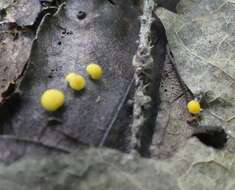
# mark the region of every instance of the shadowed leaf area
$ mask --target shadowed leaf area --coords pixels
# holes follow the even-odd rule
[[[20,103],[10,104],[18,109],[8,108],[10,113],[9,120],[3,118],[1,124],[3,130],[18,137],[22,137],[41,141],[47,144],[63,146],[63,141],[70,137],[76,142],[98,145],[105,132],[125,94],[128,89],[133,76],[132,59],[137,47],[136,40],[137,40],[139,27],[137,7],[134,7],[131,2],[113,4],[108,1],[101,0],[97,1],[76,1],[70,0],[53,16],[46,16],[38,32],[37,40],[34,44],[30,58],[30,62],[23,80],[19,87],[20,95],[19,99]],[[40,97],[44,90],[51,88],[57,88],[65,92],[66,102],[64,107],[54,114],[47,113],[41,108],[40,101]],[[71,72],[77,72],[84,76],[86,80],[86,89],[81,92],[73,92],[67,85],[65,81],[65,76]],[[88,64],[93,62],[99,64],[103,67],[104,73],[102,80],[96,82],[91,80],[88,76],[85,69]],[[83,17],[78,16],[83,13]]]
[[[132,64],[133,57],[137,51],[140,27],[140,8],[143,0],[67,0],[65,5],[53,0],[39,1],[11,0],[13,1],[0,1],[0,125],[1,129],[0,146],[0,190],[26,190],[31,189],[60,190],[91,189],[146,190],[150,189],[169,190],[235,190],[235,89],[234,40],[235,7],[234,0],[158,0],[151,32],[152,56],[155,61],[154,68],[160,68],[152,75],[158,79],[152,82],[150,86],[156,82],[156,112],[151,123],[151,128],[143,127],[142,134],[137,131],[136,136],[142,136],[146,144],[143,149],[150,146],[149,159],[143,159],[136,155],[120,153],[114,150],[99,148],[87,148],[93,145],[103,145],[124,151],[129,151],[132,132],[131,126],[133,118],[133,95],[136,89],[133,80],[134,68]],[[40,105],[40,96],[47,88],[57,88],[65,93],[65,106],[53,114],[45,112]],[[86,78],[86,89],[80,92],[75,92],[68,87],[64,77],[71,72],[78,72]],[[86,72],[86,66],[91,62],[100,64],[105,72],[101,81],[91,81]],[[187,102],[195,97],[200,98],[202,110],[199,116],[191,115],[187,109]],[[147,70],[143,75],[145,79],[152,80]]]

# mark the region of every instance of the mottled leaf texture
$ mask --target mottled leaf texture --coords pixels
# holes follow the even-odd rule
[[[182,108],[178,109],[182,97],[177,100],[177,104],[171,102],[172,91],[167,95],[162,95],[162,104],[158,119],[160,128],[156,128],[155,137],[153,141],[152,152],[154,153],[154,157],[163,159],[161,167],[169,169],[174,174],[178,182],[176,186],[180,189],[203,189],[207,190],[216,189],[223,189],[230,190],[234,188],[234,175],[235,171],[234,164],[235,153],[234,132],[235,123],[234,116],[235,105],[234,86],[234,28],[234,1],[221,1],[199,0],[198,1],[182,0],[177,7],[177,14],[171,12],[162,8],[158,8],[156,12],[165,26],[169,44],[175,58],[176,65],[183,80],[189,88],[195,95],[200,94],[203,96],[203,109],[199,126],[199,131],[194,135],[200,134],[200,131],[205,131],[215,129],[219,126],[224,128],[228,135],[228,142],[222,150],[218,150],[202,145],[200,141],[190,137],[191,132],[186,123],[185,119],[186,113],[182,112]],[[213,130],[203,137],[206,142],[212,141],[214,142],[222,140],[217,138],[225,138],[224,133],[221,137],[213,136]],[[161,133],[162,126],[169,126]],[[168,79],[163,81],[163,87],[167,82]],[[180,96],[178,88],[174,90]],[[203,132],[198,138],[202,140]],[[168,165],[163,164],[167,161]],[[164,134],[163,138],[161,134]]]
[[[125,150],[126,136],[130,132],[128,126],[132,118],[132,101],[127,99],[132,97],[133,91],[131,84],[133,77],[132,58],[136,51],[139,28],[137,11],[130,1],[118,0],[107,1],[103,0],[68,0],[67,5],[63,7],[53,16],[47,16],[38,33],[38,41],[34,44],[27,71],[19,89],[22,93],[14,97],[6,104],[7,108],[2,116],[9,116],[1,124],[4,133],[11,134],[0,138],[0,161],[11,166],[0,165],[0,190],[20,190],[37,189],[56,190],[60,189],[73,190],[77,189],[86,190],[92,189],[145,190],[151,189],[168,190],[235,190],[235,124],[234,81],[235,75],[234,60],[235,0],[181,0],[177,8],[177,14],[166,4],[171,2],[175,5],[176,1],[159,1],[159,5],[168,9],[158,8],[156,13],[163,23],[167,35],[168,45],[174,56],[174,64],[169,52],[165,59],[160,92],[161,102],[151,148],[152,159],[144,159],[107,149],[88,149],[84,150],[82,144],[99,144],[110,126],[112,126],[108,140],[105,145]],[[200,92],[203,96],[204,103],[198,130],[187,124],[188,119],[193,119],[186,109],[187,97],[178,76],[175,66],[188,88],[196,95]],[[40,108],[39,100],[41,93],[48,88],[58,88],[64,91],[66,95],[66,104],[64,108],[55,114],[47,114]],[[87,89],[80,93],[75,93],[68,88],[63,76],[72,71],[79,72],[84,75],[87,81]],[[92,82],[85,73],[85,66],[91,62],[98,62],[104,69],[104,78],[99,82]],[[207,137],[205,131],[208,131],[212,142],[221,137],[213,135],[222,133],[222,140],[227,138],[224,130],[228,135],[228,140],[223,149],[212,148],[198,140]],[[32,39],[27,33],[20,34],[18,38],[14,41],[12,34],[4,33],[2,39],[9,39],[19,47],[26,47],[23,43],[26,37]],[[29,54],[23,54],[18,64],[27,62]],[[14,81],[13,74],[6,74],[8,81]],[[79,147],[78,153],[63,155]],[[0,6],[8,7],[11,2],[7,3],[0,2]],[[119,109],[119,117],[113,118]],[[30,159],[25,159],[27,155],[35,157]],[[22,53],[28,50],[21,48]]]
[[[120,1],[114,4],[109,1],[103,0],[94,0],[90,1],[76,0],[69,0],[53,17],[47,16],[38,33],[38,38],[33,48],[31,56],[31,61],[25,76],[19,88],[22,93],[19,104],[12,106],[18,106],[17,110],[8,121],[2,123],[4,130],[11,129],[16,136],[39,140],[47,144],[56,145],[64,144],[64,140],[70,138],[80,142],[95,145],[99,144],[120,104],[125,96],[127,90],[133,76],[133,71],[131,62],[137,46],[136,41],[138,36],[139,24],[137,10],[134,6],[131,1]],[[66,99],[64,108],[60,110],[55,114],[48,114],[41,108],[40,101],[40,97],[44,90],[50,88],[57,88],[64,91]],[[84,91],[77,93],[70,89],[66,84],[65,77],[69,72],[77,72],[83,75],[86,80],[86,88]],[[104,73],[102,80],[96,82],[91,80],[88,76],[85,70],[87,65],[92,62],[100,64],[103,67]],[[79,17],[83,12],[85,17]]]
[[[37,26],[39,25],[48,7],[44,7],[44,12],[42,11],[42,7],[39,0],[26,1],[28,0],[19,0],[15,1],[11,0],[5,0],[0,2],[0,104],[12,94],[18,86],[19,80],[22,76],[26,68],[31,52],[33,42],[36,35]]]
[[[158,116],[156,120],[156,124],[151,147],[151,151],[152,157],[157,158],[164,159],[170,157],[176,153],[178,149],[185,145],[185,144],[192,133],[192,127],[188,124],[188,120],[192,119],[192,116],[188,112],[186,108],[187,100],[187,92],[184,91],[179,81],[175,67],[169,58],[169,54],[165,60],[164,69],[162,75],[161,85],[160,90],[161,104],[160,104]]]
[[[188,87],[192,90],[194,94],[203,93],[208,104],[208,107],[205,107],[202,113],[202,118],[201,125],[216,125],[222,126],[231,131],[234,137],[235,117],[235,69],[234,60],[235,62],[234,45],[235,40],[234,33],[234,21],[235,17],[234,10],[235,6],[233,2],[227,1],[209,1],[204,0],[195,2],[183,1],[179,4],[179,15],[170,12],[160,8],[157,12],[165,26],[168,36],[169,43],[175,57],[177,64],[178,70]]]
[[[1,14],[2,12],[0,19],[1,21],[6,22],[17,23],[18,26],[26,26],[33,25],[38,15],[41,10],[41,5],[39,0],[4,0],[0,2]]]
[[[157,165],[156,165],[150,161],[146,161],[139,158],[134,159],[111,150],[99,150],[89,149],[91,150],[83,151],[79,155],[59,156],[53,159],[49,158],[40,160],[27,160],[14,164],[7,168],[3,167],[0,168],[0,184],[2,190],[12,189],[11,190],[19,189],[17,190],[39,189],[54,190],[58,189],[77,190],[77,189],[84,190],[90,190],[94,189],[101,190],[146,190],[159,189],[164,190],[179,189],[175,187],[176,181],[171,174],[158,169]]]
[[[14,91],[17,81],[21,76],[23,72],[27,62],[30,56],[31,49],[33,42],[34,36],[32,32],[28,31],[17,31],[15,26],[14,25],[9,23],[4,23],[6,24],[0,24],[0,80],[0,103],[6,98]]]
[[[15,163],[7,167],[3,166],[0,167],[0,185],[2,190],[25,190],[38,189],[55,190],[60,189],[75,190],[79,189],[84,190],[91,190],[95,189],[100,190],[150,190],[154,189],[167,190],[181,190],[185,189],[202,190],[222,189],[229,190],[233,190],[235,174],[235,158],[230,153],[224,158],[222,154],[215,156],[213,151],[198,143],[193,139],[191,139],[185,149],[180,151],[171,159],[160,161],[135,157],[111,150],[105,149],[90,149],[74,154],[66,155],[62,155],[55,157],[49,156],[43,159],[27,159]],[[192,146],[195,142],[198,146]],[[187,168],[191,165],[190,169]]]
[[[0,137],[0,159],[1,163],[8,164],[6,165],[13,163],[18,160],[24,159],[27,157],[37,157],[41,156],[41,157],[45,156],[54,155],[64,154],[69,152],[68,150],[62,149],[55,147],[50,146],[34,141],[25,139],[21,139],[14,137],[5,135]]]

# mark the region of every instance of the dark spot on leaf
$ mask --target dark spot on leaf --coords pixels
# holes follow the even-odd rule
[[[10,83],[8,89],[4,92],[2,93],[2,97],[8,97],[15,91],[15,87],[16,87],[15,83]]]
[[[9,69],[8,68],[6,65],[4,68],[4,72],[5,72]]]
[[[134,104],[133,100],[129,100],[131,101],[127,101],[126,105],[126,109],[127,113],[131,115],[133,112],[133,102]]]
[[[195,132],[192,136],[194,136],[198,138],[202,143],[208,146],[218,149],[222,149],[225,145],[227,141],[228,140],[227,135],[225,131],[222,127],[213,126],[207,127],[209,126],[202,126],[199,128],[203,128]]]
[[[108,0],[111,4],[116,5],[116,3],[112,0]]]
[[[49,118],[47,124],[49,126],[54,126],[62,124],[62,121],[56,118]]]
[[[87,14],[83,11],[79,11],[77,15],[77,17],[80,21],[81,20],[85,18]]]
[[[5,9],[1,9],[0,12],[0,17],[3,18],[7,15],[6,10]]]
[[[17,112],[20,109],[21,105],[21,98],[19,93],[15,93],[11,95],[11,98],[5,100],[4,104],[0,105],[0,120],[1,126],[4,123],[9,121]],[[14,130],[14,129],[9,126],[7,127],[9,128],[0,128],[0,134],[12,134]]]
[[[157,5],[161,7],[163,7],[171,11],[176,12],[176,7],[179,1],[180,0],[157,0]]]
[[[56,44],[61,45],[63,43],[60,41]]]

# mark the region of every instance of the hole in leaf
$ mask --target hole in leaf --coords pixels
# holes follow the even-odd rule
[[[228,135],[227,134],[223,128],[218,126],[201,126],[192,136],[196,137],[204,144],[211,147],[218,149],[222,149],[226,144],[228,139]]]
[[[112,0],[108,0],[111,4],[116,5],[116,3]]]
[[[79,11],[77,15],[77,17],[80,21],[81,20],[85,18],[87,14],[83,11]]]

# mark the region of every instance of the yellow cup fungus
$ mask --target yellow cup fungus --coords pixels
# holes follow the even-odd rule
[[[77,91],[81,90],[85,88],[86,82],[83,76],[80,75],[75,73],[70,73],[66,76],[65,80],[66,78],[66,80],[69,84],[69,85],[73,90],[77,90]]]
[[[201,108],[200,103],[196,100],[190,100],[192,101],[188,102],[187,107],[189,112],[193,114],[199,114],[201,110]]]
[[[67,74],[65,78],[65,79],[68,83],[71,79],[72,81],[72,77],[73,79],[76,75],[77,74],[72,72],[68,74]]]
[[[86,67],[87,74],[88,73],[91,78],[91,79],[96,80],[102,79],[101,78],[103,74],[103,71],[101,67],[102,66],[100,66],[97,64],[92,63],[90,64]]]
[[[44,109],[51,112],[56,111],[58,109],[63,106],[64,102],[64,93],[62,91],[55,89],[49,89],[45,91],[44,91],[41,97],[41,104]]]

